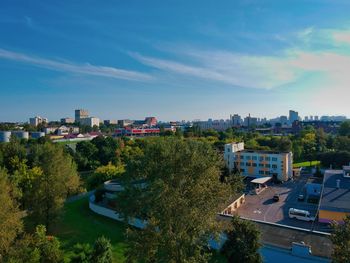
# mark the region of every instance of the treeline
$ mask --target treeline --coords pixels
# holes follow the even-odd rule
[[[76,165],[73,159],[63,146],[49,142],[44,139],[36,141],[19,141],[12,137],[10,143],[0,144],[0,201],[1,205],[0,214],[0,262],[18,263],[23,262],[37,263],[52,262],[64,262],[64,252],[61,248],[59,240],[50,234],[54,232],[55,223],[62,213],[64,202],[68,196],[73,195],[82,191],[80,179],[77,172]],[[71,261],[73,262],[111,262],[111,247],[108,240],[102,238],[97,240],[94,247],[85,252],[86,261]],[[74,250],[73,257],[78,258],[82,253],[78,245]],[[99,257],[110,258],[109,261],[98,260]]]

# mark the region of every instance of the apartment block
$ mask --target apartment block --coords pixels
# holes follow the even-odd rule
[[[276,180],[282,181],[286,181],[292,177],[293,173],[293,159],[292,152],[261,151],[257,150],[250,150],[244,149],[244,142],[238,143],[231,143],[225,145],[224,159],[227,167],[231,171],[236,168],[240,171],[243,176],[256,177],[270,177]]]

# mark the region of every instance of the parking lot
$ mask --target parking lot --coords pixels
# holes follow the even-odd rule
[[[308,229],[323,231],[329,231],[329,227],[326,225],[318,223],[317,219],[313,222],[308,222],[289,218],[288,214],[289,208],[294,208],[302,210],[306,210],[310,212],[311,216],[316,216],[318,205],[306,202],[306,199],[302,201],[297,200],[299,195],[304,193],[304,187],[310,175],[303,175],[295,181],[289,181],[282,184],[278,184],[268,183],[268,187],[258,195],[247,194],[245,203],[243,206],[239,207],[237,211],[240,216],[252,219],[275,223]],[[272,197],[276,194],[279,194],[279,201],[274,201]]]

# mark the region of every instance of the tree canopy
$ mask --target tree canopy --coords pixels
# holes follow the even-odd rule
[[[128,237],[130,242],[129,259],[141,259],[147,262],[206,262],[208,258],[204,250],[210,237],[219,232],[219,225],[216,219],[216,214],[222,210],[231,193],[231,187],[227,184],[219,182],[220,175],[221,161],[218,155],[208,143],[164,137],[157,140],[150,140],[146,145],[143,155],[127,164],[126,172],[122,179],[126,190],[122,192],[118,198],[118,211],[125,215],[126,219],[135,217],[147,219],[147,228],[141,231],[129,230]]]

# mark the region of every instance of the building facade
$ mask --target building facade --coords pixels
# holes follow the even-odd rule
[[[81,118],[80,121],[81,124],[84,125],[92,127],[96,126],[99,127],[100,123],[100,122],[99,118],[95,117],[89,117],[85,118]]]
[[[75,109],[75,122],[79,123],[81,120],[89,117],[89,113],[88,110],[81,109],[77,109],[76,111]]]
[[[240,143],[234,143],[226,144],[225,147],[224,158],[226,165],[230,171],[234,170],[235,168],[239,170],[243,176],[256,177],[271,177],[275,179],[281,181],[286,181],[292,177],[293,173],[292,165],[293,166],[292,152],[259,151],[251,150],[245,150],[243,141]]]
[[[35,127],[39,125],[40,124],[48,123],[48,119],[47,118],[43,118],[39,116],[35,116],[37,117],[30,118],[29,121],[30,125],[35,126]]]

